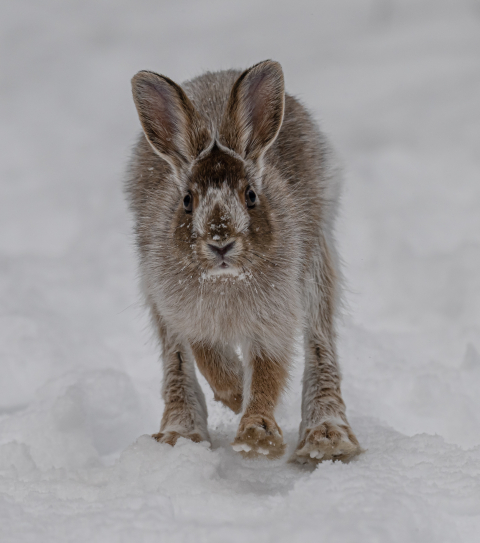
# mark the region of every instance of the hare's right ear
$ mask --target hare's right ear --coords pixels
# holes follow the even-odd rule
[[[164,159],[177,171],[188,166],[201,151],[209,139],[209,135],[193,105],[181,87],[168,78],[150,71],[140,71],[132,78],[132,93],[145,136],[155,152]]]
[[[220,133],[223,143],[246,159],[258,160],[275,140],[282,125],[285,99],[284,94],[284,81],[282,68],[278,62],[267,60],[252,67],[242,73],[233,86],[222,122]]]

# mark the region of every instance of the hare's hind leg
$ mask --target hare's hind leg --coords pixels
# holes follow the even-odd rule
[[[336,273],[325,240],[321,240],[321,258],[315,263],[312,280],[308,283],[306,323],[304,333],[305,363],[302,400],[302,419],[298,446],[291,460],[302,463],[309,462],[314,463],[329,459],[347,461],[362,451],[358,441],[350,427],[345,414],[345,404],[342,398],[340,370],[338,364],[335,344],[336,338],[334,324]]]
[[[248,355],[245,371],[244,410],[235,439],[232,444],[233,448],[244,456],[252,458],[263,455],[269,459],[279,458],[285,451],[282,432],[275,419],[274,414],[275,408],[282,392],[286,386],[288,375],[288,364],[290,356],[281,357],[272,355],[259,347]],[[287,345],[284,351],[285,355],[290,355]]]
[[[243,386],[243,370],[241,362],[234,349],[228,345],[218,345],[210,346],[203,343],[197,343],[191,345],[198,368],[210,385],[214,393],[215,400],[220,401],[236,413],[240,412],[242,408]]]
[[[152,316],[158,332],[162,348],[163,370],[163,395],[165,406],[159,433],[152,435],[157,441],[174,446],[179,437],[184,437],[196,442],[210,441],[207,426],[207,410],[204,396],[196,377],[193,358],[189,349],[176,335],[171,333],[154,307],[152,306]]]

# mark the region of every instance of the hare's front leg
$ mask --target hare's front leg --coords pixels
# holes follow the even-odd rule
[[[196,377],[193,358],[189,350],[175,335],[170,333],[156,310],[152,308],[152,315],[158,331],[162,347],[162,354],[164,375],[163,380],[163,395],[165,406],[159,433],[152,435],[157,441],[174,446],[179,437],[185,437],[195,442],[210,441],[207,426],[207,410],[204,396]]]
[[[263,354],[252,356],[246,368],[245,377],[244,393],[246,397],[244,402],[245,408],[235,439],[232,445],[235,451],[240,452],[246,457],[256,457],[261,454],[270,459],[278,458],[284,454],[285,448],[281,429],[277,424],[274,417],[274,411],[281,393],[285,387],[287,379],[287,368],[286,361]]]
[[[292,460],[302,463],[310,462],[315,463],[325,460],[338,460],[347,461],[359,454],[362,450],[347,420],[345,412],[345,404],[342,398],[340,386],[340,376],[334,346],[331,340],[309,331],[306,335],[305,342],[305,365],[302,402],[302,421],[300,427],[300,439]]]
[[[309,462],[314,463],[329,459],[347,461],[363,451],[347,420],[345,412],[345,404],[342,398],[340,385],[341,377],[336,355],[334,321],[335,285],[336,277],[325,243],[323,257],[318,264],[316,277],[310,284],[308,293],[307,320],[304,335],[305,361],[302,401],[302,419],[298,446],[291,460],[303,463]]]
[[[236,413],[240,412],[242,408],[243,394],[243,371],[242,364],[234,349],[228,345],[218,345],[210,346],[203,343],[198,343],[191,346],[199,369],[212,388],[215,400],[220,401]]]

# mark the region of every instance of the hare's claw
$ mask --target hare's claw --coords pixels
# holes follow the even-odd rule
[[[263,456],[269,459],[275,459],[281,457],[285,451],[285,447],[281,430],[278,426],[273,418],[258,415],[245,417],[241,421],[235,440],[232,444],[234,450],[241,453],[244,458],[254,458]]]
[[[183,437],[192,441],[196,443],[199,443],[206,440],[197,432],[190,432],[181,433],[177,431],[164,431],[151,435],[155,440],[161,443],[165,443],[174,446],[179,438]]]
[[[316,426],[305,430],[303,437],[301,438],[296,450],[290,460],[291,462],[316,464],[325,460],[338,460],[347,462],[359,454],[363,451],[358,441],[350,427],[346,424],[338,424],[333,422],[325,421]]]

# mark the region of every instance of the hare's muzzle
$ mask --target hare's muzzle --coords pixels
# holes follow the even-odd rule
[[[233,241],[223,246],[215,245],[217,244],[208,243],[208,246],[213,253],[218,255],[224,260],[225,255],[232,249],[235,243],[235,241]]]
[[[219,273],[237,273],[237,269],[234,260],[234,254],[238,244],[235,239],[222,244],[211,239],[206,242],[207,250],[210,255],[209,259],[212,265],[209,273],[215,275]]]

